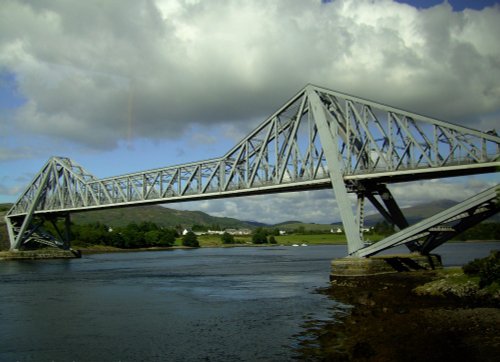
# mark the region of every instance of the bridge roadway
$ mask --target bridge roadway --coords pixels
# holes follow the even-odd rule
[[[98,179],[72,160],[62,157],[52,157],[40,171],[6,216],[12,250],[33,242],[68,247],[67,231],[61,231],[55,236],[43,231],[43,223],[49,221],[55,225],[54,219],[61,216],[68,220],[71,212],[117,207],[253,195],[327,188],[332,188],[339,206],[348,242],[348,254],[361,255],[360,250],[365,248],[360,231],[363,227],[364,203],[367,198],[387,220],[402,230],[408,229],[408,224],[387,186],[392,183],[496,172],[500,169],[500,138],[493,132],[485,133],[401,110],[323,88],[308,85],[222,157],[218,158],[113,177]],[[432,242],[425,249],[413,234],[405,244],[413,251],[428,252]],[[488,215],[499,210],[494,200],[488,200]],[[354,204],[347,193],[356,193],[357,199]],[[387,248],[393,244],[379,243]]]

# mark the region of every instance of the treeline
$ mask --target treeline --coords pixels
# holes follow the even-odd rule
[[[261,227],[257,227],[252,234],[252,243],[257,244],[276,244],[277,242],[275,238],[275,236],[279,236],[279,230],[277,229],[271,229],[273,230],[263,228]]]
[[[179,228],[165,228],[151,222],[131,223],[124,227],[110,227],[99,222],[88,224],[72,224],[70,238],[73,246],[103,245],[126,249],[156,247],[169,247],[174,245],[176,238],[180,237]],[[457,240],[500,240],[500,223],[482,223],[453,238]],[[258,227],[252,232],[251,241],[255,244],[273,244],[277,242],[275,237],[279,235],[279,229]],[[367,235],[374,233],[386,236],[395,232],[393,226],[385,222],[379,222]],[[190,232],[182,237],[182,245],[196,247],[200,245],[194,232]],[[235,244],[236,242],[233,235],[225,233],[221,237],[222,244]],[[301,228],[293,233],[298,234],[316,233]],[[45,226],[51,234],[56,234],[52,226],[46,224]]]
[[[104,245],[127,249],[132,248],[155,247],[167,247],[172,246],[179,235],[175,229],[167,228],[163,228],[151,222],[131,223],[124,227],[120,227],[112,228],[98,222],[95,223],[82,225],[71,225],[71,236],[72,244],[76,246],[95,245]]]
[[[500,223],[496,222],[483,222],[459,234],[452,239],[458,241],[477,240],[500,240]],[[393,234],[395,230],[394,226],[384,221],[377,223],[374,227],[373,232],[381,235],[386,236]]]
[[[500,240],[500,223],[494,222],[485,222],[477,225],[465,231],[454,238],[456,240],[464,241],[467,240]]]

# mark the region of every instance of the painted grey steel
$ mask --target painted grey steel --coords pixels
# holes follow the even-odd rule
[[[98,179],[72,160],[62,157],[54,157],[49,160],[6,215],[12,249],[19,249],[32,240],[65,247],[69,245],[60,232],[52,240],[43,229],[43,221],[53,222],[59,217],[67,218],[71,212],[95,209],[229,197],[333,187],[347,235],[349,254],[354,255],[363,247],[361,232],[366,198],[373,203],[382,215],[402,229],[408,226],[387,186],[392,183],[500,171],[500,138],[493,132],[486,133],[423,116],[309,84],[224,155],[218,158],[106,178]],[[421,245],[413,241],[406,243],[412,251],[422,251]],[[346,193],[356,193],[356,200],[352,200]]]
[[[425,253],[432,250],[446,241],[454,237],[465,229],[472,220],[474,224],[500,211],[500,186],[497,185],[482,192],[454,206],[431,217],[406,228],[390,236],[379,242],[367,247],[361,249],[357,251],[356,255],[363,257],[370,256],[387,249],[398,245],[405,244],[416,241],[421,247],[421,251]]]
[[[348,253],[351,254],[362,248],[364,244],[359,233],[359,224],[357,225],[355,215],[352,211],[352,204],[349,198],[347,188],[343,176],[343,172],[342,155],[338,147],[339,131],[340,126],[338,122],[327,121],[327,109],[325,108],[318,95],[314,90],[309,90],[308,93],[309,102],[313,117],[315,119],[323,149],[328,156],[327,161],[329,170],[333,170],[330,174],[333,189],[340,213],[346,236],[349,241],[348,248]]]

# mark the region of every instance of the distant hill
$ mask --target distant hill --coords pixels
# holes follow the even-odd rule
[[[292,221],[287,221],[275,224],[273,225],[277,227],[279,226],[282,226],[292,224],[300,224],[303,222],[295,220],[290,220]]]
[[[254,221],[242,221],[245,223],[249,225],[249,226],[256,227],[268,227],[273,226],[265,223]]]
[[[242,221],[232,218],[212,216],[200,211],[184,211],[172,209],[156,205],[89,211],[71,214],[72,222],[79,224],[85,224],[97,222],[116,227],[123,226],[133,222],[139,223],[145,221],[153,222],[160,226],[171,227],[177,226],[190,227],[195,224],[213,226],[218,225],[222,228],[244,228],[267,227],[290,231],[303,227],[306,231],[327,231],[342,225],[340,221],[330,224],[324,224],[304,223],[296,220],[283,222],[273,225],[252,221]],[[455,205],[456,202],[448,200],[441,200],[402,209],[410,224],[412,224]],[[9,247],[8,239],[4,216],[13,204],[7,203],[0,203],[0,250]],[[372,226],[383,220],[381,215],[369,215],[365,217],[365,226]],[[500,213],[486,220],[486,222],[500,222]]]
[[[252,226],[245,222],[232,218],[212,216],[200,211],[184,211],[172,209],[157,205],[141,206],[122,208],[88,211],[71,214],[71,218],[74,223],[81,224],[86,224],[93,223],[98,221],[104,224],[115,227],[124,226],[133,222],[138,223],[146,221],[155,223],[160,226],[169,227],[180,225],[184,227],[189,227],[195,224],[202,225],[218,225],[222,228],[248,228]]]
[[[13,204],[11,203],[0,203],[0,213],[6,213],[11,208]]]
[[[148,221],[164,227],[174,227],[180,225],[183,227],[190,227],[196,224],[201,225],[214,226],[218,225],[222,228],[253,228],[254,226],[248,223],[232,218],[220,217],[212,216],[200,211],[184,211],[171,209],[156,205],[141,206],[122,208],[97,210],[74,213],[71,214],[71,219],[74,224],[88,224],[98,222],[109,226],[116,227],[124,226],[133,222],[138,223]],[[3,217],[13,204],[0,204],[0,250],[9,248],[8,236],[5,223]]]

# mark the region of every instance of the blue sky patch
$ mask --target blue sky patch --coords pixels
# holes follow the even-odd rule
[[[23,97],[19,91],[18,84],[15,73],[7,71],[0,71],[0,109],[12,109],[17,108],[21,106],[26,102],[26,98]]]

